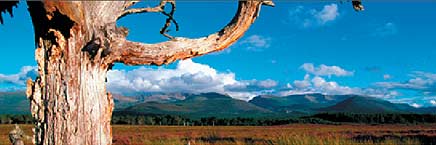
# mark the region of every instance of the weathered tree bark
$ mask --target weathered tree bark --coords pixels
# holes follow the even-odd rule
[[[116,61],[131,65],[142,64],[149,64],[158,65],[170,63],[178,59],[185,59],[224,49],[239,39],[254,21],[258,15],[262,4],[272,5],[272,2],[254,1],[240,1],[237,13],[231,22],[220,31],[203,38],[192,39],[175,37],[169,41],[156,44],[144,44],[126,40],[127,30],[116,26],[116,20],[131,13],[160,12],[168,16],[166,28],[171,21],[176,22],[172,16],[173,11],[169,13],[164,12],[164,6],[168,2],[175,6],[173,1],[162,1],[156,8],[148,8],[134,9],[128,8],[136,3],[128,1],[45,1],[43,2],[28,2],[29,10],[34,25],[36,48],[35,52],[39,75],[35,81],[29,80],[27,94],[31,102],[31,112],[35,119],[34,140],[35,144],[69,144],[73,145],[92,144],[111,144],[112,140],[110,123],[113,107],[112,97],[106,90],[106,73]]]
[[[110,65],[104,62],[105,58],[101,51],[106,48],[98,42],[105,36],[97,36],[104,32],[104,24],[110,20],[105,20],[104,15],[100,16],[97,14],[104,12],[80,3],[66,2],[55,3],[55,2],[46,1],[45,3],[39,2],[28,2],[30,12],[35,30],[36,48],[35,52],[38,68],[39,76],[34,83],[28,81],[28,89],[27,94],[31,102],[31,111],[33,116],[36,120],[35,135],[35,144],[111,144],[111,134],[110,121],[113,108],[113,103],[110,94],[107,94],[105,86],[106,72]],[[111,6],[102,4],[99,8],[111,7]]]

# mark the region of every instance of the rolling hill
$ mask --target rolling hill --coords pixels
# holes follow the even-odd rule
[[[147,102],[138,104],[127,108],[119,112],[130,114],[163,114],[180,115],[194,117],[207,117],[211,116],[222,117],[249,117],[262,116],[267,115],[274,114],[274,112],[255,105],[249,103],[245,101],[234,99],[229,96],[224,95],[216,93],[205,93],[201,94],[195,95],[190,95],[186,96],[186,99],[173,102]]]
[[[319,109],[319,111],[326,112],[340,112],[361,113],[419,113],[417,109],[409,105],[405,104],[398,104],[392,103],[388,101],[372,97],[358,96],[354,96],[347,99],[332,106]]]
[[[414,112],[417,112],[425,114],[436,114],[436,107],[425,107],[423,108],[416,108],[417,111]]]
[[[333,95],[313,94],[304,94],[300,95],[292,95],[281,97],[277,96],[265,95],[255,97],[248,102],[260,107],[261,107],[278,112],[293,112],[297,111],[302,112],[313,113],[317,109],[330,106],[342,101],[352,96],[349,95]]]
[[[21,91],[17,91],[19,92],[0,92],[0,114],[30,114],[30,106],[29,102],[26,97],[25,92]]]
[[[158,114],[181,115],[198,118],[199,117],[274,117],[279,118],[293,116],[305,116],[322,112],[339,112],[362,113],[407,113],[436,114],[436,107],[414,108],[407,104],[393,103],[385,100],[369,97],[354,95],[333,95],[313,94],[293,95],[281,97],[277,96],[265,95],[257,96],[248,102],[240,100],[234,99],[229,96],[216,93],[190,94],[172,93],[170,94],[153,94],[133,96],[124,96],[114,94],[115,109],[115,113],[140,114]],[[29,109],[29,103],[23,91],[17,92],[0,92],[0,114],[30,114]]]
[[[153,102],[165,103],[178,101],[180,100],[184,100],[187,94],[177,93],[149,93],[147,94],[139,94],[130,96],[126,96],[119,94],[113,94],[113,98],[115,103],[115,110],[122,110],[126,108],[140,103]]]

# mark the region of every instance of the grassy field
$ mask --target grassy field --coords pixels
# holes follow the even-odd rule
[[[277,126],[203,126],[190,127],[174,126],[143,126],[117,125],[113,126],[113,141],[115,145],[131,144],[160,145],[182,145],[190,143],[192,145],[258,145],[285,145],[336,144],[407,144],[436,144],[436,125],[376,125],[372,126],[368,125],[323,125],[293,124],[295,125]],[[13,125],[0,125],[0,145],[9,144],[8,133],[13,127]],[[28,135],[31,133],[31,125],[20,125]]]

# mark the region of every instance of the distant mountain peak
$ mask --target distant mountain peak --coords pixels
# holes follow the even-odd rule
[[[320,111],[327,112],[341,112],[362,113],[402,113],[413,112],[413,109],[409,106],[404,106],[401,104],[397,104],[378,98],[366,96],[362,96],[354,95],[353,96],[340,102],[335,105],[319,109]]]

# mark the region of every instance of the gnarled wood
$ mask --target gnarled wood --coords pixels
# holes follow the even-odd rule
[[[105,21],[107,21],[115,23],[116,18],[107,18],[104,8],[118,8],[109,3],[95,2],[89,2],[89,5],[83,2],[60,2],[48,1],[44,3],[40,2],[28,2],[30,12],[35,29],[35,34],[37,47],[35,53],[39,75],[34,82],[28,80],[28,89],[26,92],[31,103],[31,112],[36,121],[34,131],[34,140],[35,144],[68,144],[72,145],[97,144],[111,144],[112,138],[110,123],[113,107],[112,97],[107,93],[105,83],[106,79],[106,75],[109,65],[105,63],[105,58],[102,51],[108,48],[101,41],[107,39],[105,33],[109,27]],[[88,9],[92,7],[92,11]]]
[[[231,45],[244,34],[257,17],[261,7],[260,6],[265,2],[259,1],[240,1],[239,4],[237,13],[228,25],[218,32],[202,38],[193,39],[183,38],[176,38],[172,40],[156,44],[147,44],[125,40],[124,38],[116,39],[111,42],[110,58],[115,62],[120,62],[131,65],[146,64],[160,65],[167,64],[179,59],[185,59],[221,50]]]
[[[137,13],[155,12],[162,12],[164,11],[164,7],[167,2],[167,1],[162,0],[159,4],[158,6],[153,7],[141,8],[137,8],[127,9],[122,12],[118,17],[118,19],[119,19],[127,15]],[[133,2],[125,4],[125,7],[129,7],[135,3]]]
[[[116,21],[121,17],[132,13],[147,12],[147,9],[128,9],[136,2],[126,1],[48,1],[41,2],[28,2],[29,9],[34,27],[36,47],[35,53],[39,75],[34,82],[30,80],[27,82],[28,88],[26,92],[31,104],[32,115],[35,119],[34,140],[35,144],[68,144],[72,145],[97,144],[103,145],[111,144],[112,138],[110,123],[113,107],[112,96],[106,92],[106,74],[114,62],[121,62],[132,65],[139,64],[152,64],[159,65],[181,59],[197,56],[224,49],[241,37],[256,18],[263,2],[259,1],[240,1],[237,13],[231,22],[223,29],[217,33],[199,39],[177,38],[166,42],[155,44],[144,44],[126,40],[127,30],[116,26]],[[170,21],[174,20],[170,14],[166,24]],[[157,7],[162,7],[162,3]]]

